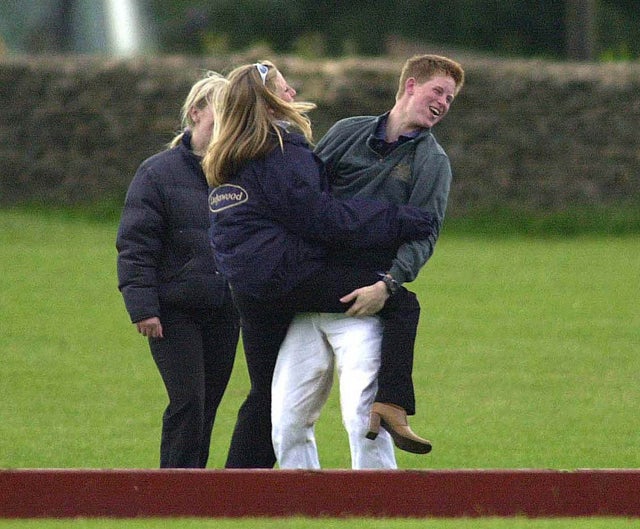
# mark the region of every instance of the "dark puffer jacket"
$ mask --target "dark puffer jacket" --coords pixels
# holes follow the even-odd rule
[[[131,183],[127,194],[116,241],[118,253],[117,264],[119,286],[132,322],[154,317],[164,317],[168,313],[203,314],[220,306],[228,292],[228,285],[217,271],[209,236],[210,225],[207,199],[208,187],[200,165],[200,159],[190,151],[190,134],[187,132],[178,146],[152,156],[140,165]]]

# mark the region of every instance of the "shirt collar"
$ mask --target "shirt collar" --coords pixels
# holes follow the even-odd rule
[[[386,130],[388,119],[389,114],[388,112],[382,116],[378,122],[373,138],[385,141],[386,134]],[[397,141],[400,142],[406,141],[409,139],[413,139],[419,136],[425,129],[418,129],[409,133],[400,135]]]

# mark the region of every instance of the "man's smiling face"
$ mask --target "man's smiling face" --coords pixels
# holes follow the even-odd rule
[[[447,113],[455,96],[455,82],[453,78],[443,75],[438,75],[421,84],[417,84],[414,79],[409,81],[406,90],[410,97],[407,109],[407,115],[416,128],[430,128],[442,120]]]

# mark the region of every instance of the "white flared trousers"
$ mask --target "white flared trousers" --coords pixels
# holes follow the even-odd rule
[[[353,469],[397,469],[392,438],[383,428],[374,442],[365,437],[368,430],[369,413],[377,390],[377,375],[380,364],[381,324],[377,317],[349,317],[342,314],[318,313],[304,313],[296,316],[280,349],[275,368],[272,387],[272,439],[279,467],[283,469],[320,469],[320,465],[314,430],[317,421],[331,391],[335,368],[338,374],[342,420],[348,435]]]

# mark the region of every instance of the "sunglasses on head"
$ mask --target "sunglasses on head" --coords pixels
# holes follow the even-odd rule
[[[263,83],[263,85],[266,85],[266,79],[268,72],[268,66],[260,63],[256,63],[255,66],[259,73]]]

